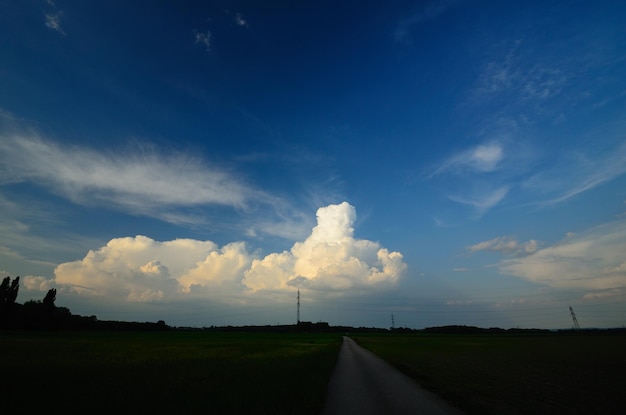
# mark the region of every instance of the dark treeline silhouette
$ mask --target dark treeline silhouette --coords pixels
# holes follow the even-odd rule
[[[213,326],[200,328],[194,327],[176,327],[177,330],[209,331],[224,332],[258,332],[287,333],[301,332],[308,333],[339,333],[358,332],[362,333],[367,332],[387,332],[388,330],[383,328],[367,327],[360,327],[356,328],[351,326],[332,326],[325,322],[319,322],[315,323],[302,321],[298,323],[290,325],[271,325],[223,326]]]
[[[392,332],[407,333],[453,334],[466,334],[471,335],[494,334],[549,334],[558,333],[565,334],[586,333],[584,334],[593,333],[626,332],[626,328],[614,328],[600,329],[596,328],[580,329],[561,329],[557,330],[530,328],[513,328],[505,329],[496,327],[484,328],[474,326],[458,325],[448,325],[446,326],[430,327],[418,330],[406,328],[399,328],[391,329]]]
[[[517,328],[505,329],[494,327],[488,328],[484,328],[472,326],[458,325],[447,325],[449,326],[429,327],[421,330],[426,333],[449,334],[493,334],[516,333],[547,333],[551,330],[543,329],[521,329]]]
[[[55,306],[57,290],[53,288],[48,291],[43,300],[30,300],[21,305],[15,301],[19,290],[19,276],[11,282],[10,277],[5,277],[0,285],[0,329],[11,330],[104,330],[127,331],[150,331],[171,329],[161,320],[155,323],[149,322],[132,322],[99,320],[94,316],[84,316],[72,314],[68,308]]]

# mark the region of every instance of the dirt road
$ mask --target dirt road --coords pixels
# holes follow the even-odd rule
[[[330,381],[323,415],[347,414],[354,415],[382,414],[386,415],[397,414],[460,414],[461,412],[450,406],[435,395],[423,389],[411,379],[397,370],[375,355],[359,346],[348,337],[344,337],[337,364]]]

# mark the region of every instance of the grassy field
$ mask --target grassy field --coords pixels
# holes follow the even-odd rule
[[[194,331],[165,332],[0,332],[0,388],[3,399],[2,412],[15,413],[86,411],[98,413],[159,411],[226,413],[290,414],[318,414],[321,410],[328,381],[334,367],[342,338],[338,334],[269,333],[225,333]],[[626,405],[626,334],[583,334],[491,335],[387,334],[354,334],[353,338],[467,413],[486,414],[622,413]]]
[[[447,335],[425,334],[353,335],[356,341],[417,380],[423,386],[434,391],[467,413],[484,414],[617,414],[626,411],[626,334],[586,333],[580,334],[513,335]]]
[[[3,398],[2,413],[33,413],[37,412],[144,413],[150,411],[177,413],[201,412],[205,413],[318,414],[323,403],[328,381],[334,367],[342,337],[335,334],[176,332],[113,333],[93,332],[60,332],[48,333],[34,332],[0,333],[0,388]]]

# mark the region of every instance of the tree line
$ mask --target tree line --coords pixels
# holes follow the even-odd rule
[[[19,276],[12,280],[7,275],[0,285],[0,329],[11,330],[57,330],[61,329],[82,330],[163,330],[170,328],[162,320],[155,323],[147,322],[143,323],[139,322],[105,321],[99,320],[94,316],[84,316],[72,314],[68,308],[55,306],[57,290],[51,287],[42,300],[29,300],[22,304],[16,302],[19,289]]]

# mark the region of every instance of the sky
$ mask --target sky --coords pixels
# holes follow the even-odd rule
[[[626,3],[620,1],[343,1],[99,1],[0,1],[0,270],[3,276],[20,277],[19,302],[42,299],[50,288],[57,288],[56,305],[104,320],[158,321],[177,326],[295,324],[300,290],[300,320],[358,327],[420,328],[454,324],[509,328],[571,328],[570,305],[582,327],[623,327],[626,323]]]

